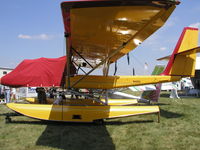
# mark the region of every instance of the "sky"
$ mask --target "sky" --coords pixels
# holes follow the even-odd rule
[[[0,0],[0,67],[15,68],[23,59],[33,59],[41,57],[56,58],[65,55],[65,42],[63,35],[64,31],[60,6],[61,0]],[[191,26],[200,28],[200,0],[182,0],[168,20],[165,25],[152,35],[133,51],[130,54],[130,65],[128,65],[126,56],[122,58],[118,61],[118,66],[117,75],[132,75],[133,69],[134,68],[136,74],[140,75],[145,74],[145,75],[150,74],[156,64],[166,64],[166,62],[157,62],[156,59],[171,54],[180,35],[184,27]],[[109,73],[112,75],[114,71],[114,66],[112,65]]]

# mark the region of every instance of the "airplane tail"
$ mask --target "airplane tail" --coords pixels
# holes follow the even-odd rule
[[[158,60],[161,60],[167,58],[169,58],[169,62],[168,62],[167,66],[162,74],[163,75],[177,76],[188,77],[194,76],[195,72],[196,53],[200,51],[200,47],[196,47],[198,46],[198,29],[196,28],[195,28],[188,27],[184,28],[182,33],[173,52],[171,56],[165,57]]]

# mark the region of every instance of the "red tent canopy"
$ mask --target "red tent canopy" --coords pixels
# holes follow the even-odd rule
[[[64,55],[63,57],[57,58],[42,58],[29,60],[29,59],[22,61],[13,71],[6,75],[1,78],[1,84],[14,87],[29,87],[27,86],[33,87],[37,87],[41,86],[46,87],[56,86],[60,86],[64,71],[66,62],[66,58]]]

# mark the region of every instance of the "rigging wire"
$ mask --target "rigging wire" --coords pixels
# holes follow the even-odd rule
[[[135,74],[135,70],[133,66],[133,77]]]
[[[117,69],[117,61],[115,61],[115,66],[114,77],[116,75]]]
[[[130,63],[130,57],[128,52],[127,54],[127,58],[128,66]]]

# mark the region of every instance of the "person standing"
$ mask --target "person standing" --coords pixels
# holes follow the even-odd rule
[[[12,100],[16,100],[16,88],[12,88],[11,93],[11,98]]]
[[[44,88],[42,87],[38,87],[37,86],[36,91],[38,95],[38,97],[37,97],[40,104],[46,104],[47,103],[46,100],[46,93]]]
[[[2,86],[0,84],[0,97],[2,94]]]
[[[10,103],[11,94],[11,90],[10,87],[6,86],[4,88],[4,92],[6,103]]]
[[[4,94],[4,90],[2,85],[0,85],[0,103],[4,103],[4,96],[5,98]]]
[[[180,98],[178,95],[177,91],[178,89],[177,82],[172,82],[172,87],[170,95],[170,99],[171,98],[181,99]]]
[[[3,87],[4,86],[0,85],[0,98],[4,97],[3,96],[4,90],[3,92]]]

